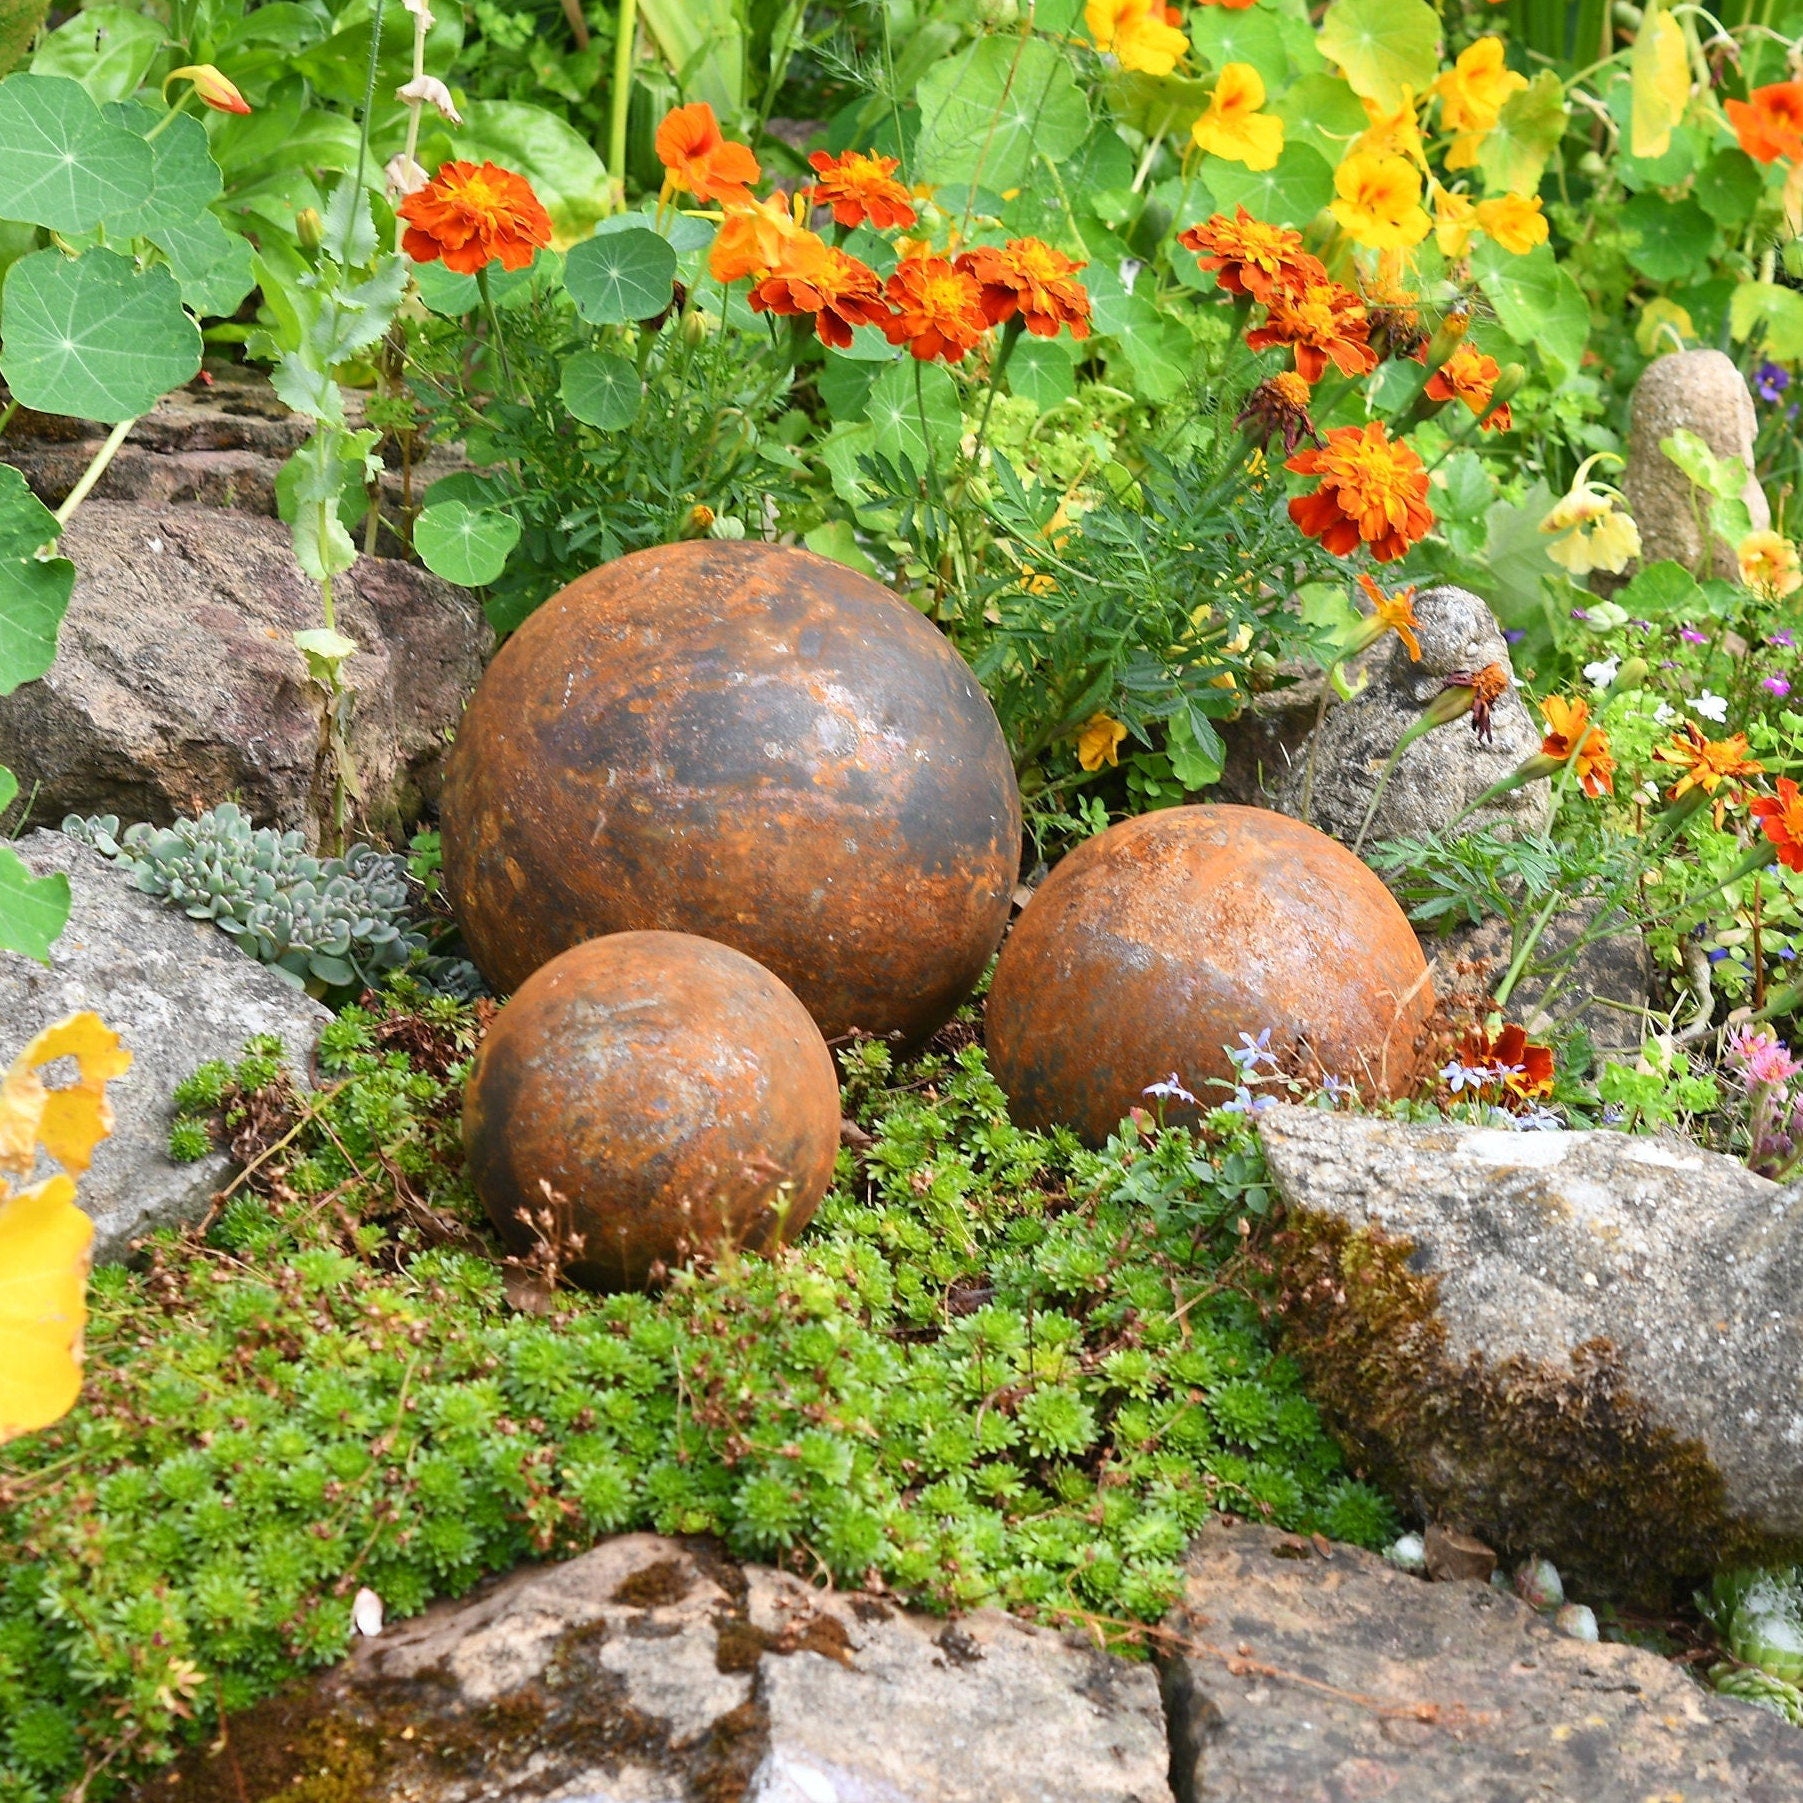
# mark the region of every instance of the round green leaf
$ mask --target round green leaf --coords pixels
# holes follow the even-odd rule
[[[642,385],[634,363],[617,355],[585,350],[568,358],[564,363],[559,393],[568,411],[579,421],[605,431],[617,430],[631,424],[638,414],[642,397]]]
[[[1588,304],[1582,291],[1569,273],[1559,267],[1549,245],[1543,243],[1524,255],[1514,255],[1486,239],[1474,249],[1471,262],[1481,288],[1493,305],[1503,330],[1520,346],[1540,350],[1543,359],[1567,373],[1577,370],[1591,327]]]
[[[1368,128],[1370,122],[1358,98],[1344,78],[1314,73],[1286,86],[1283,90],[1268,97],[1266,110],[1285,121],[1285,145],[1305,144],[1319,152],[1330,165],[1336,165],[1350,141]]]
[[[591,324],[620,324],[649,319],[663,311],[671,301],[677,265],[676,252],[666,239],[642,227],[595,237],[573,247],[566,258],[565,284],[579,314]]]
[[[1405,86],[1419,99],[1437,75],[1440,29],[1437,13],[1423,0],[1333,0],[1323,18],[1317,41],[1321,55],[1341,68],[1354,91],[1392,111],[1402,106]]]
[[[1194,47],[1216,71],[1230,61],[1251,65],[1262,78],[1269,93],[1275,93],[1287,76],[1288,56],[1275,15],[1260,8],[1230,9],[1222,5],[1198,8],[1189,17],[1188,30]]]
[[[1204,167],[1205,178],[1219,208],[1231,216],[1236,205],[1244,205],[1254,216],[1271,224],[1305,226],[1333,198],[1333,172],[1324,158],[1305,143],[1287,144],[1273,169],[1256,172],[1218,158],[1209,158]]]
[[[0,695],[9,694],[20,685],[44,675],[54,659],[59,626],[73,593],[75,566],[66,558],[39,559],[36,553],[56,539],[60,530],[53,515],[30,491],[22,473],[10,465],[0,464]]]
[[[162,395],[192,379],[201,365],[200,329],[182,308],[179,287],[166,267],[138,271],[128,258],[97,248],[74,260],[48,249],[23,258],[7,271],[3,292],[5,340],[0,350],[0,371],[18,402],[38,411],[108,422],[131,419],[148,411]]]
[[[1698,274],[1706,267],[1716,236],[1714,221],[1694,199],[1669,201],[1650,191],[1633,196],[1621,209],[1621,222],[1628,236],[1627,261],[1654,281],[1667,282]]]
[[[947,461],[955,453],[963,427],[955,383],[943,366],[936,363],[917,365],[910,359],[884,368],[873,385],[867,404],[867,420],[873,428],[871,449],[892,461],[923,472],[931,460]]]
[[[666,217],[660,230],[654,215],[637,212],[622,213],[602,220],[596,225],[594,235],[600,236],[636,228],[659,231],[679,254],[708,247],[715,237],[717,228],[708,221],[672,211]]]
[[[1017,342],[1007,367],[1007,378],[1011,393],[1030,400],[1042,411],[1074,397],[1076,391],[1072,355],[1061,340],[1049,340],[1026,336]]]
[[[519,522],[507,513],[473,508],[461,501],[449,500],[427,507],[414,522],[414,548],[431,571],[460,586],[477,587],[495,581],[505,569],[506,559],[522,534]]]
[[[1762,349],[1767,356],[1789,361],[1803,356],[1803,295],[1774,283],[1744,282],[1736,286],[1731,299],[1729,313],[1732,336],[1738,341],[1746,341],[1758,327],[1763,329]]]
[[[864,419],[868,396],[881,367],[873,362],[856,360],[828,350],[817,381],[818,391],[830,417],[837,422],[856,422]]]
[[[1064,51],[1043,38],[999,35],[980,37],[960,55],[933,65],[916,85],[922,125],[916,151],[916,167],[923,180],[946,186],[977,184],[995,192],[1022,186],[1039,157],[1058,161],[1073,155],[1089,133],[1089,107]]]
[[[1727,148],[1717,152],[1695,181],[1694,198],[1718,225],[1730,230],[1740,227],[1752,217],[1761,196],[1763,184],[1759,167],[1740,148]]]
[[[15,74],[0,82],[0,167],[6,170],[0,213],[70,235],[88,232],[103,219],[147,201],[153,186],[153,152],[143,138],[106,118],[80,83],[60,75]]]
[[[32,73],[64,76],[77,80],[96,101],[121,101],[138,90],[165,39],[162,25],[138,11],[114,5],[86,8],[48,36],[31,61]]]

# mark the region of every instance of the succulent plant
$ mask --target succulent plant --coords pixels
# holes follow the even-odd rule
[[[1712,1687],[1719,1693],[1737,1698],[1768,1710],[1797,1726],[1803,1726],[1803,1693],[1797,1687],[1755,1667],[1737,1666],[1724,1662],[1711,1668],[1708,1675]]]
[[[340,987],[371,982],[425,954],[426,940],[412,927],[412,891],[405,858],[358,843],[340,857],[321,858],[308,852],[301,834],[255,827],[239,807],[229,802],[163,829],[142,823],[121,830],[117,816],[68,817],[62,830],[133,871],[137,887],[198,919],[208,919],[235,938],[243,950],[298,986]],[[431,974],[453,993],[467,993],[474,973],[449,960],[430,960],[444,969]]]
[[[1803,1577],[1795,1567],[1761,1570],[1735,1570],[1717,1574],[1708,1598],[1698,1597],[1700,1606],[1719,1632],[1733,1658],[1789,1686],[1803,1685]]]

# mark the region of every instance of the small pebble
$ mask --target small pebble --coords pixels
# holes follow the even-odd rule
[[[1593,1611],[1586,1605],[1568,1603],[1559,1608],[1554,1618],[1555,1625],[1563,1633],[1569,1637],[1588,1642],[1597,1642],[1599,1638],[1598,1625]]]
[[[1516,1569],[1513,1586],[1516,1594],[1538,1611],[1545,1613],[1555,1611],[1565,1603],[1565,1598],[1561,1576],[1551,1561],[1544,1558],[1532,1558],[1525,1561]]]
[[[1386,1550],[1385,1559],[1398,1569],[1417,1575],[1424,1573],[1426,1568],[1425,1542],[1420,1534],[1404,1533]]]

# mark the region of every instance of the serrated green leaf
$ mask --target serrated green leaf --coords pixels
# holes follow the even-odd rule
[[[1197,8],[1189,17],[1187,27],[1194,48],[1217,72],[1227,61],[1252,65],[1273,93],[1279,89],[1287,76],[1289,59],[1279,25],[1274,15],[1258,7],[1231,9],[1221,5]]]
[[[49,35],[32,58],[32,73],[73,78],[98,102],[122,101],[134,93],[142,83],[164,42],[164,27],[146,15],[118,5],[86,8]]]
[[[75,566],[63,557],[38,558],[39,551],[55,542],[61,530],[52,514],[31,492],[21,471],[0,463],[0,696],[46,673],[54,659],[58,629],[73,593]]]
[[[642,382],[632,361],[611,353],[580,351],[564,361],[559,392],[566,408],[577,420],[602,430],[617,430],[631,424],[638,414],[642,397]]]
[[[71,894],[68,877],[59,871],[38,879],[10,848],[0,847],[0,950],[12,951],[48,966],[50,947],[63,930],[70,912]]]
[[[355,432],[317,429],[290,457],[277,476],[275,486],[279,512],[290,528],[296,559],[303,571],[316,582],[353,566],[358,553],[342,515],[341,498],[353,485],[361,495],[362,484],[372,472],[369,454],[380,434],[370,428]]]
[[[326,253],[348,268],[362,267],[374,256],[377,240],[368,193],[352,177],[346,177],[331,191],[322,221],[322,242]]]
[[[19,73],[0,80],[0,169],[7,171],[1,213],[72,236],[88,232],[104,219],[146,202],[153,186],[153,154],[143,138],[106,118],[82,85],[64,76]]]
[[[1419,100],[1437,75],[1440,32],[1438,16],[1424,0],[1334,0],[1323,17],[1317,40],[1321,55],[1341,68],[1354,91],[1391,112],[1401,107],[1405,87]]]
[[[564,276],[566,286],[580,316],[591,324],[624,324],[654,317],[670,304],[676,273],[676,253],[668,241],[643,227],[596,237],[573,247],[567,255]]]
[[[1532,196],[1538,189],[1542,175],[1565,130],[1568,117],[1563,85],[1555,72],[1543,69],[1536,74],[1529,86],[1512,93],[1502,107],[1495,128],[1483,138],[1477,160],[1488,194],[1513,193]]]
[[[959,55],[934,64],[920,80],[915,93],[922,113],[914,165],[922,179],[949,188],[968,190],[974,183],[996,193],[1023,185],[1041,157],[1056,162],[1073,154],[1089,135],[1090,111],[1065,51],[1044,39],[998,35],[979,37]],[[962,204],[963,195],[947,194],[947,204]]]
[[[512,515],[494,510],[477,509],[455,499],[427,507],[414,522],[414,547],[429,570],[460,586],[479,587],[495,581],[504,571],[507,557],[521,536],[521,525]]]
[[[53,250],[37,252],[12,265],[6,274],[3,293],[5,341],[0,350],[0,370],[16,400],[39,411],[113,423],[142,415],[165,393],[192,379],[201,365],[200,329],[183,309],[177,282],[166,268],[138,271],[128,259],[98,248],[72,260]]]

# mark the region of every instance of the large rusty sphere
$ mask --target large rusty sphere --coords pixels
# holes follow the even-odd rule
[[[912,608],[866,577],[806,551],[742,542],[696,541],[632,553],[580,579],[543,604],[501,650],[479,684],[449,760],[442,810],[445,881],[475,963],[502,993],[568,946],[605,933],[654,928],[696,933],[739,948],[790,984],[830,1039],[858,1029],[914,1045],[940,1027],[974,986],[1004,931],[1019,863],[1020,805],[1009,752],[985,694],[945,637]]]
[[[463,1127],[469,1176],[495,1227],[517,1252],[565,1241],[566,1267],[578,1283],[605,1290],[639,1287],[696,1252],[765,1249],[805,1227],[831,1180],[839,1139],[839,1094],[832,1057],[811,1017],[785,985],[745,954],[700,937],[662,932],[631,932],[588,941],[541,965],[500,1010],[481,1046],[465,1092]],[[582,1249],[570,1260],[566,1242],[580,1233]]]
[[[1094,1145],[1108,1136],[1151,1084],[1175,1072],[1207,1109],[1229,1098],[1209,1081],[1234,1078],[1223,1048],[1270,1029],[1273,1055],[1302,1054],[1324,1073],[1355,1081],[1366,1097],[1398,1091],[1414,1073],[1416,1033],[1434,1004],[1421,947],[1401,910],[1377,877],[1342,845],[1296,820],[1266,810],[1223,805],[1174,808],[1129,820],[1084,843],[1058,865],[1021,914],[999,958],[987,1005],[985,1043],[1016,1123],[1037,1128],[1067,1123]],[[1167,1105],[1166,1120],[1193,1119],[1196,1111]]]

